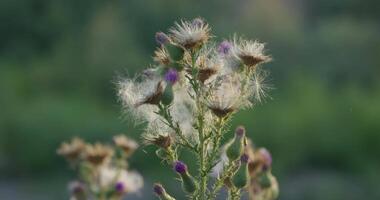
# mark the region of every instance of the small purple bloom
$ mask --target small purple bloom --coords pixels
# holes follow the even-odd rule
[[[153,189],[154,193],[158,196],[162,196],[165,192],[165,190],[161,184],[157,183],[155,183],[153,187]]]
[[[165,77],[164,77],[167,82],[173,85],[174,84],[178,81],[179,77],[179,75],[177,71],[174,69],[172,68],[170,69],[166,72]]]
[[[123,193],[125,191],[125,187],[124,183],[120,182],[117,182],[115,186],[115,190],[119,193]]]
[[[244,136],[245,134],[245,128],[242,126],[240,126],[236,128],[235,132],[236,136],[240,138]]]
[[[195,27],[202,27],[204,23],[204,21],[200,18],[196,18],[192,21],[192,25]]]
[[[177,173],[182,174],[186,173],[187,171],[187,165],[181,161],[176,161],[174,164],[174,169]]]
[[[156,42],[160,45],[164,45],[169,42],[169,38],[165,33],[161,32],[157,32],[155,35]]]
[[[244,163],[248,163],[249,157],[248,155],[244,153],[240,158],[241,162]]]
[[[227,55],[230,51],[230,50],[232,47],[231,43],[227,41],[223,41],[223,42],[219,44],[218,48],[218,52],[223,55]]]
[[[85,186],[82,182],[78,181],[72,181],[74,182],[70,182],[69,185],[69,189],[70,193],[74,194],[78,194],[84,192],[85,188]]]
[[[264,162],[264,170],[267,170],[272,164],[272,157],[269,151],[265,148],[260,148],[259,151],[259,153],[262,158]]]

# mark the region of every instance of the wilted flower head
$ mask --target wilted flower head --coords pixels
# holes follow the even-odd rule
[[[137,142],[123,135],[113,136],[113,141],[115,144],[117,146],[122,149],[124,153],[126,156],[130,156],[138,147],[138,146]]]
[[[85,152],[85,159],[92,164],[96,166],[99,166],[107,162],[113,154],[113,151],[111,147],[98,143],[94,144],[95,145],[90,144],[86,145]]]
[[[156,42],[160,45],[164,45],[169,42],[170,39],[169,38],[165,33],[161,32],[157,32],[155,35]]]
[[[265,54],[264,50],[265,46],[263,43],[259,43],[258,41],[247,40],[234,38],[234,45],[233,52],[244,64],[245,65],[249,67],[255,67],[260,64],[263,63],[269,62],[271,59],[271,57]]]
[[[170,29],[171,37],[174,43],[176,43],[187,49],[195,49],[200,47],[207,42],[210,37],[210,29],[207,23],[201,22],[197,18],[196,20],[192,22],[188,21],[181,21],[180,23],[176,23],[174,27]]]
[[[58,154],[65,157],[68,160],[72,162],[73,161],[78,160],[81,155],[84,149],[85,145],[85,144],[82,139],[78,138],[73,138],[70,143],[64,142],[62,143],[60,147],[57,151]]]

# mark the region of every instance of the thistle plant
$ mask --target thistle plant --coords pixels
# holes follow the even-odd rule
[[[245,127],[237,127],[233,135],[229,134],[229,123],[234,115],[241,110],[251,108],[261,102],[267,96],[265,80],[268,73],[264,70],[262,65],[270,61],[271,57],[266,54],[263,43],[234,36],[219,43],[215,41],[215,37],[211,33],[211,28],[203,19],[197,18],[190,21],[181,21],[175,24],[167,33],[161,32],[156,33],[156,39],[158,46],[153,56],[154,64],[133,78],[122,78],[118,83],[118,95],[123,106],[124,112],[137,123],[147,124],[142,137],[145,145],[155,145],[157,149],[156,154],[163,162],[168,169],[172,168],[176,173],[182,189],[189,199],[204,200],[215,199],[224,185],[228,192],[228,199],[235,200],[241,198],[242,193],[248,189],[253,199],[269,200],[277,198],[278,190],[270,189],[277,186],[274,177],[270,173],[269,158],[262,155],[268,163],[264,164],[256,156],[261,154],[246,150],[248,142]],[[182,161],[181,155],[182,151],[189,151],[197,162],[196,174],[191,174],[188,165]],[[160,183],[155,183],[154,192],[160,200],[171,200],[176,199],[167,192]]]
[[[138,147],[137,143],[123,135],[113,137],[113,145],[107,145],[99,143],[92,144],[86,143],[81,139],[77,138],[73,138],[70,142],[63,142],[57,152],[58,154],[66,158],[72,168],[77,174],[77,179],[69,183],[70,200],[121,200],[125,196],[129,194],[138,192],[143,185],[143,181],[141,175],[134,171],[129,170],[127,160]]]

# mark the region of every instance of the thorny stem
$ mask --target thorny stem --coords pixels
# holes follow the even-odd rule
[[[194,150],[195,148],[188,140],[183,134],[178,124],[174,122],[169,110],[169,106],[164,106],[166,105],[159,104],[159,110],[160,108],[159,114],[165,119],[164,123],[174,130],[176,134],[180,139],[181,141],[181,145],[182,145],[190,149],[190,150]]]

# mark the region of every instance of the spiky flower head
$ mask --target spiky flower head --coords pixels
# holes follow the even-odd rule
[[[89,162],[95,166],[99,166],[105,163],[110,159],[113,154],[113,150],[111,147],[104,145],[100,143],[97,143],[93,145],[91,144],[87,144],[85,150],[85,159]]]
[[[156,42],[160,45],[164,45],[170,41],[169,37],[164,33],[162,32],[157,32],[155,35]]]
[[[174,164],[174,169],[177,173],[182,174],[188,173],[187,172],[187,166],[184,162],[180,161],[175,161]]]
[[[257,41],[247,40],[240,38],[239,39],[235,37],[233,42],[234,49],[233,47],[233,52],[237,58],[238,57],[241,60],[243,64],[251,68],[254,68],[260,64],[268,62],[271,60],[271,57],[265,54],[265,44]]]
[[[197,19],[193,21],[181,21],[180,23],[176,22],[174,27],[170,29],[170,35],[172,39],[173,42],[189,50],[196,49],[200,47],[208,41],[210,37],[210,30],[209,25],[202,20],[202,22],[201,23],[199,19]]]
[[[179,78],[179,74],[178,71],[173,68],[171,68],[165,73],[164,77],[165,81],[171,84],[172,85],[173,85],[177,82]]]
[[[82,139],[78,138],[73,138],[69,143],[65,142],[63,142],[57,151],[57,155],[58,154],[66,158],[68,161],[73,162],[79,159],[84,149],[85,145],[84,141]]]
[[[118,135],[113,137],[113,141],[115,145],[123,150],[124,154],[128,157],[132,154],[134,153],[134,152],[138,147],[139,146],[136,141],[133,140],[129,138],[124,135]]]

